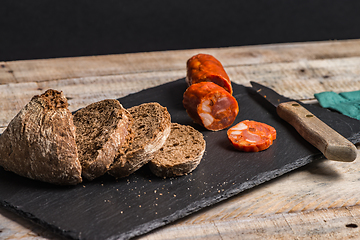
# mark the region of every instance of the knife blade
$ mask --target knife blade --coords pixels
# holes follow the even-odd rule
[[[293,126],[302,137],[322,152],[327,159],[332,160],[346,162],[351,162],[355,160],[357,156],[357,147],[349,141],[314,115],[299,103],[283,96],[271,89],[258,83],[250,81],[252,88],[263,97],[276,107],[277,114],[284,120]]]

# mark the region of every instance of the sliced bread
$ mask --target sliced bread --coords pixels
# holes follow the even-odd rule
[[[114,163],[108,173],[117,178],[125,177],[136,171],[142,166],[150,161],[154,152],[161,148],[170,133],[171,125],[171,117],[167,109],[158,103],[153,102],[151,103],[145,103],[128,109],[134,120],[134,124],[132,126],[132,131],[134,134],[132,140],[129,145],[120,149]]]
[[[79,158],[82,168],[82,176],[90,181],[106,173],[113,162],[116,155],[121,146],[125,143],[130,133],[130,128],[133,122],[130,114],[117,100],[107,99],[89,105],[77,111],[74,115],[74,123],[76,127],[76,141],[79,153]]]
[[[191,172],[199,165],[205,150],[206,144],[202,134],[191,126],[187,126],[176,123],[172,123],[171,132],[163,147],[156,152],[153,158],[149,163],[149,168],[156,176],[165,178],[185,175]]]
[[[81,166],[78,157],[77,146],[75,140],[75,127],[73,123],[73,117],[68,108],[67,100],[63,93],[55,90],[50,89],[40,96],[34,96],[28,104],[14,117],[0,137],[0,164],[4,169],[25,177],[51,183],[62,185],[74,185],[82,181],[81,172]]]

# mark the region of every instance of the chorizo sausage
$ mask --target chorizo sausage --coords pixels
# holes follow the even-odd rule
[[[209,130],[216,131],[224,129],[230,126],[234,121],[239,111],[238,103],[234,97],[228,92],[223,88],[214,83],[210,82],[201,82],[199,83],[193,84],[189,87],[188,87],[183,96],[183,104],[189,116],[197,123],[203,126]]]
[[[258,152],[266,149],[270,147],[276,138],[276,129],[264,123],[249,120],[245,120],[228,129],[227,134],[229,139],[235,148],[242,151],[249,152]]]
[[[186,81],[189,86],[193,84],[206,81],[207,82],[212,82],[222,87],[226,90],[231,94],[233,93],[231,82],[221,63],[217,59],[211,55],[205,54],[197,54],[189,59],[187,62],[187,72]]]

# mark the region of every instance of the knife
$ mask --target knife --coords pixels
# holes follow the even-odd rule
[[[319,119],[297,102],[280,95],[273,90],[258,83],[250,81],[252,88],[263,97],[276,107],[277,114],[284,120],[293,126],[302,137],[322,152],[327,159],[332,160],[346,162],[351,162],[355,160],[357,156],[357,147],[348,140],[326,124]]]

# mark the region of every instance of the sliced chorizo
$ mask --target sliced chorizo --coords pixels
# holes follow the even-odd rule
[[[209,130],[216,131],[224,129],[230,126],[234,121],[239,111],[238,103],[234,97],[228,92],[223,88],[214,83],[210,82],[201,82],[199,83],[193,84],[189,87],[188,87],[183,96],[183,104],[189,116],[197,123],[203,126]]]
[[[258,152],[266,149],[270,147],[276,138],[276,132],[275,128],[264,123],[259,122],[255,121],[245,120],[228,129],[227,134],[229,139],[235,148],[242,151],[249,152]]]
[[[205,54],[197,54],[189,59],[187,62],[187,72],[186,81],[189,86],[196,83],[203,82],[212,82],[222,87],[226,90],[231,94],[233,93],[231,82],[221,63],[216,58],[211,55]]]

